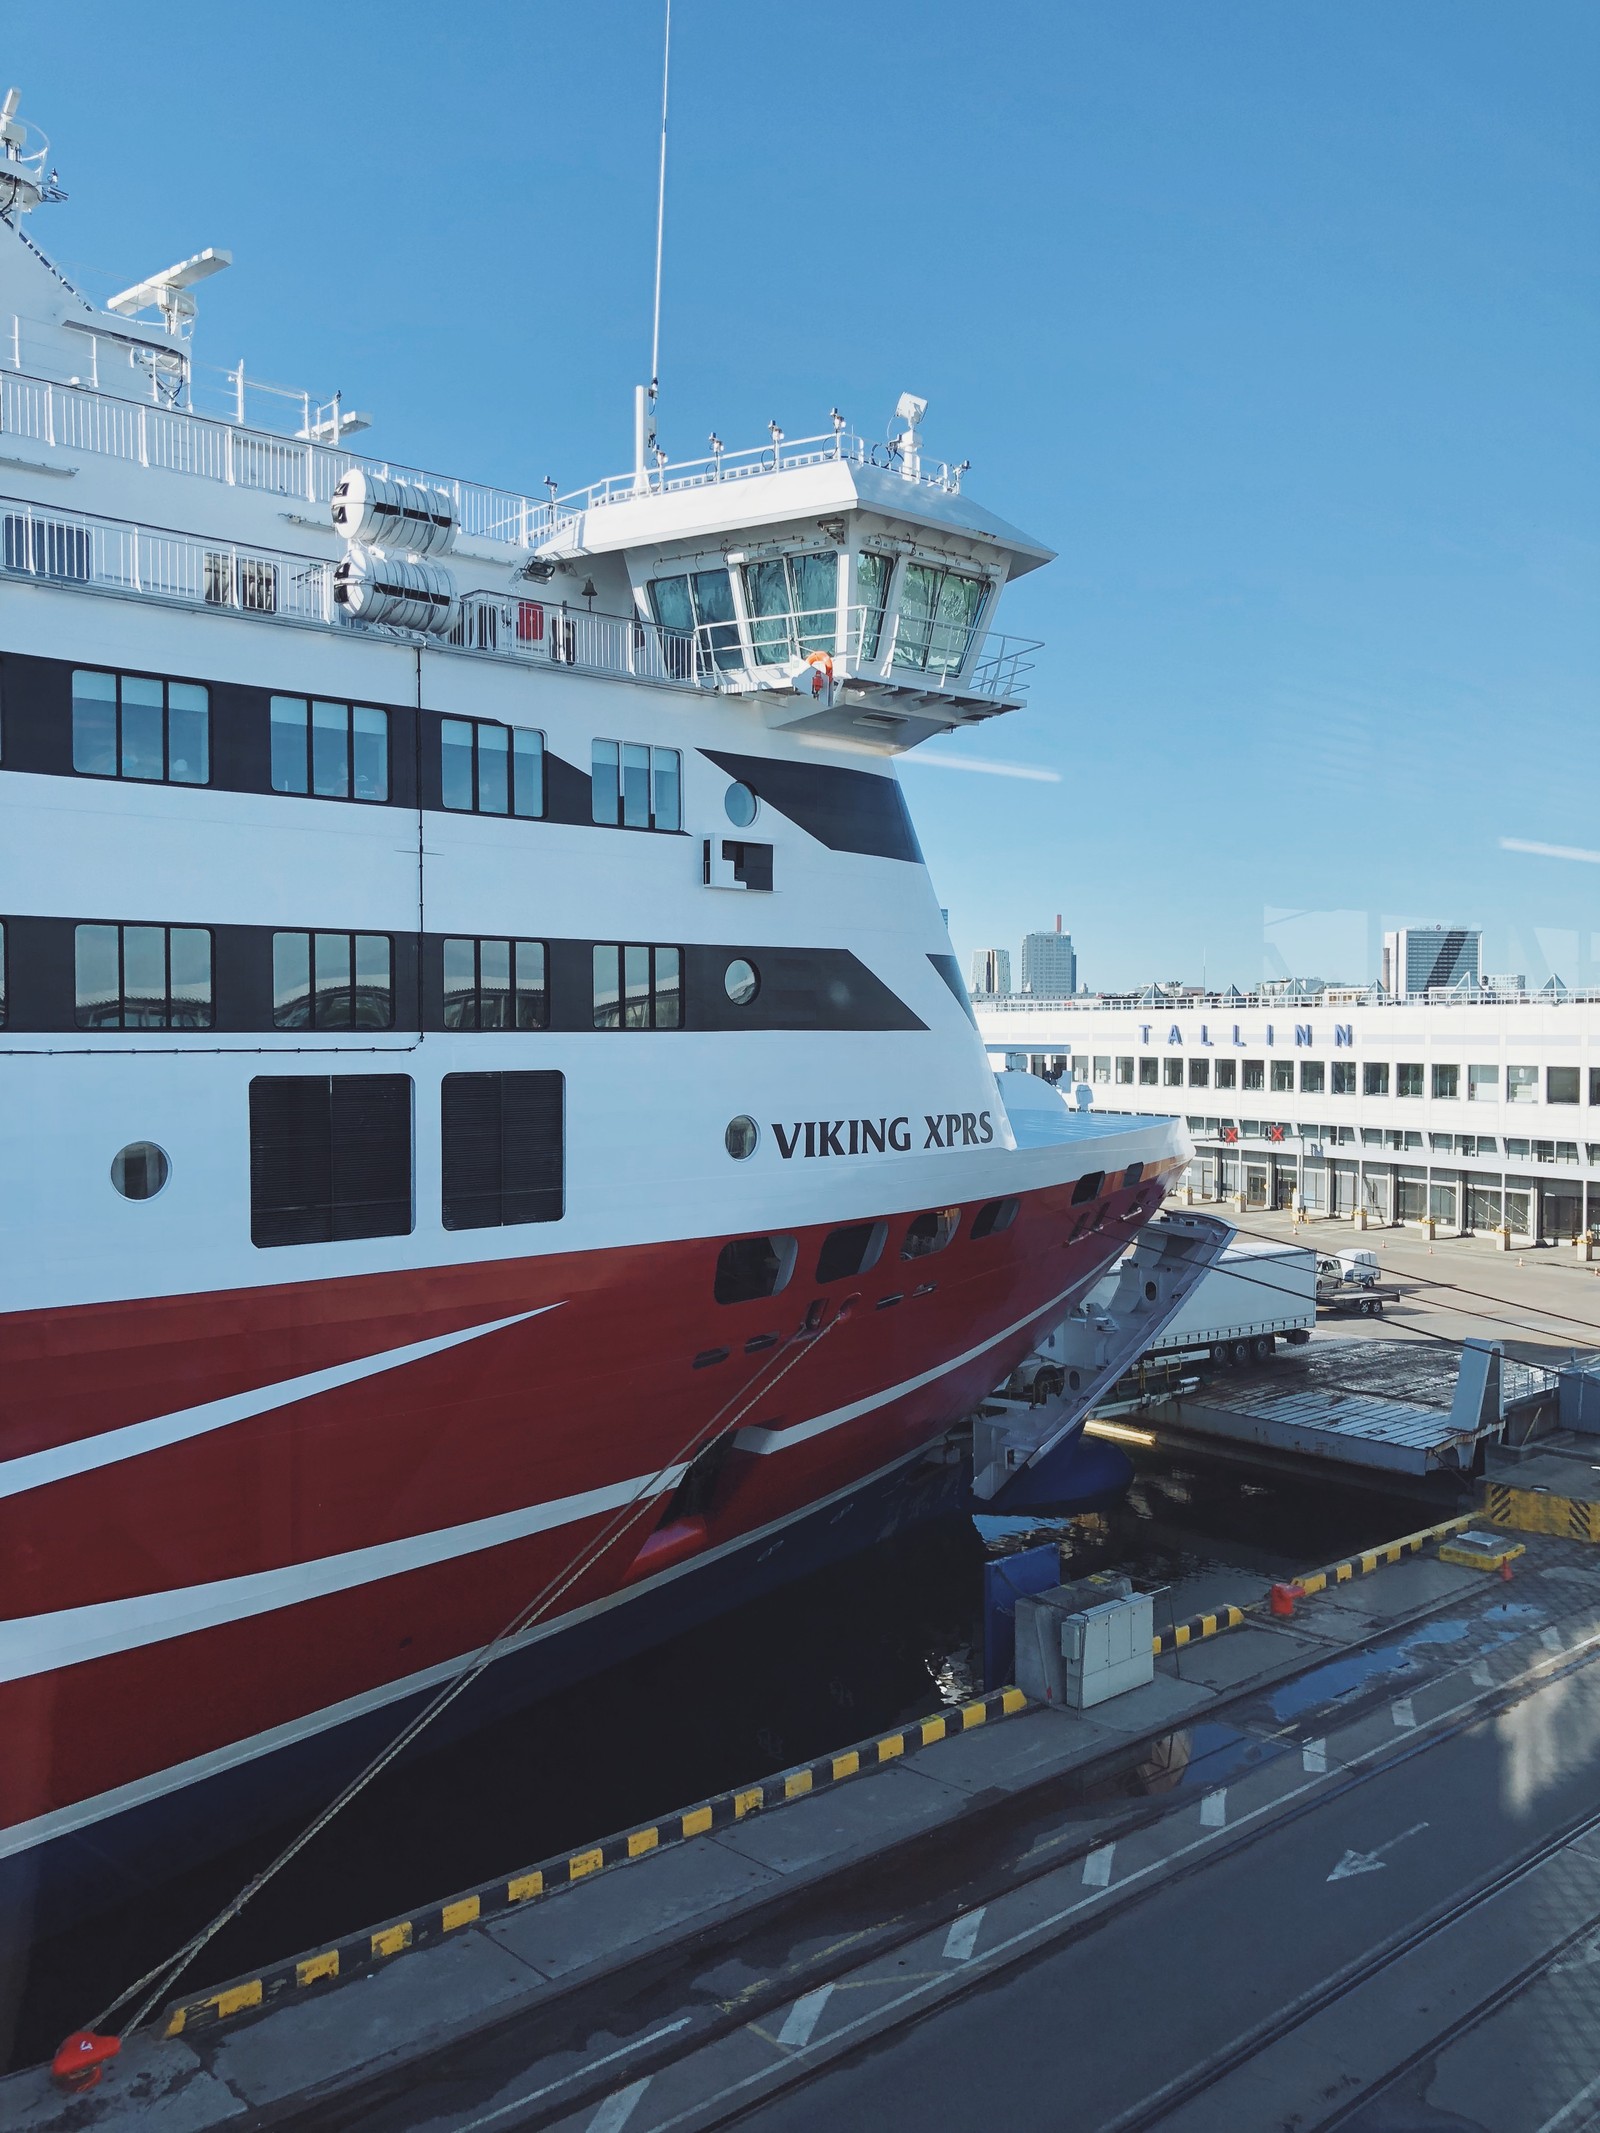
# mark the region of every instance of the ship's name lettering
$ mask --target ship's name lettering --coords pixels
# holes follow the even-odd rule
[[[799,1153],[807,1158],[910,1151],[917,1145],[911,1115],[892,1117],[797,1121],[787,1124],[772,1122],[771,1130],[785,1162]],[[921,1149],[980,1146],[993,1143],[994,1130],[991,1112],[955,1112],[923,1114]]]

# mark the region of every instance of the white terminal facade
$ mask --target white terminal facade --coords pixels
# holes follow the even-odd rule
[[[1514,1239],[1562,1242],[1600,1228],[1600,993],[1495,994],[1478,987],[1440,996],[1390,996],[1378,991],[1330,991],[1314,998],[1149,992],[1134,998],[980,1000],[975,1011],[992,1059],[1087,1087],[1094,1110],[1183,1115],[1196,1145],[1187,1180],[1203,1198],[1242,1198],[1246,1208],[1288,1207],[1296,1190],[1308,1212],[1395,1223],[1431,1217],[1453,1232],[1508,1229]]]

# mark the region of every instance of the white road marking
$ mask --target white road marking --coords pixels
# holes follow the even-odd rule
[[[1491,1671],[1487,1661],[1481,1660],[1471,1666],[1469,1677],[1475,1685],[1484,1688],[1490,1688],[1494,1685]]]
[[[971,1959],[984,1916],[986,1907],[980,1906],[956,1919],[951,1925],[943,1947],[943,1955],[948,1960],[962,1963]]]
[[[1226,1788],[1218,1788],[1204,1794],[1200,1804],[1200,1819],[1202,1827],[1219,1828],[1226,1826]]]
[[[1382,1844],[1366,1852],[1347,1850],[1326,1878],[1329,1882],[1383,1869],[1387,1863],[1383,1855],[1411,1837],[1420,1833],[1429,1826],[1425,1820],[1399,1833]]]
[[[630,2118],[648,2086],[650,2076],[640,2080],[606,2098],[600,2105],[589,2122],[587,2133],[620,2133]]]
[[[1325,1738],[1306,1742],[1303,1747],[1302,1756],[1304,1770],[1309,1774],[1318,1775],[1325,1774],[1327,1770],[1327,1746]]]
[[[791,2049],[802,2049],[809,2043],[824,2008],[836,1988],[831,1982],[818,1987],[798,2000],[790,2010],[777,2036],[777,2043]]]
[[[1417,1722],[1413,1711],[1412,1700],[1408,1697],[1394,1700],[1391,1706],[1391,1714],[1394,1725],[1402,1729],[1413,1729]]]
[[[1109,1843],[1093,1850],[1085,1857],[1082,1878],[1085,1887],[1104,1888],[1110,1885],[1115,1844]]]
[[[1556,1626],[1550,1626],[1540,1632],[1540,1642],[1547,1650],[1560,1651],[1565,1648],[1562,1632]]]
[[[584,2062],[565,2075],[468,2122],[459,2129],[459,2133],[476,2133],[515,2112],[523,2112],[531,2105],[575,2080],[687,2027],[691,2018],[686,2015],[631,2041],[596,2059]]]

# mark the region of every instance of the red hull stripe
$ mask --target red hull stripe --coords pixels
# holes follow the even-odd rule
[[[408,1364],[539,1316],[560,1305],[545,1305],[429,1339],[381,1351],[346,1362],[0,1462],[0,1497],[10,1496],[188,1440]]]

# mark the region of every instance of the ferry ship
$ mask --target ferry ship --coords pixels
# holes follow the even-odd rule
[[[1001,589],[1049,551],[966,496],[964,470],[924,456],[919,401],[903,398],[891,442],[869,446],[836,415],[821,437],[669,463],[639,405],[633,469],[575,494],[522,495],[361,454],[355,410],[257,386],[240,362],[213,411],[192,349],[198,287],[229,258],[205,251],[97,303],[50,262],[32,233],[63,195],[13,90],[0,111],[0,1180],[0,1855],[25,1885],[104,1884],[112,1859],[171,1867],[351,1768],[496,1637],[495,1693],[529,1695],[873,1539],[915,1506],[931,1453],[1148,1225],[1192,1151],[1181,1121],[1080,1117],[1034,1082],[1012,1106],[988,1063],[893,766],[900,752],[1018,708],[1031,649],[992,629]]]

